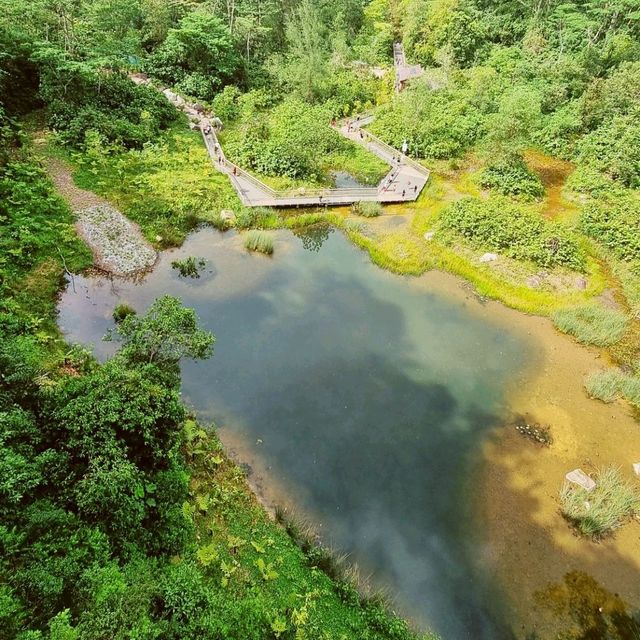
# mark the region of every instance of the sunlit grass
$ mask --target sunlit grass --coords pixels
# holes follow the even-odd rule
[[[627,327],[628,320],[624,313],[592,304],[577,307],[558,310],[553,315],[553,321],[559,330],[574,336],[579,342],[599,346],[610,346],[621,339]]]
[[[604,537],[612,532],[623,524],[625,520],[637,514],[640,508],[640,500],[636,487],[623,479],[619,469],[609,467],[599,471],[595,477],[596,487],[590,492],[572,483],[565,482],[560,493],[561,508],[563,516],[583,535],[597,539]]]
[[[619,398],[623,398],[640,409],[640,377],[629,374],[622,371],[619,369],[613,368],[592,373],[585,380],[584,384],[588,394],[592,397],[607,403],[612,402]]]
[[[249,230],[245,236],[244,243],[245,248],[250,251],[259,252],[268,255],[272,255],[274,251],[274,244],[272,235],[266,232],[258,230]]]

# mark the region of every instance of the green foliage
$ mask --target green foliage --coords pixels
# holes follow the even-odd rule
[[[400,94],[395,100],[381,107],[370,130],[396,148],[400,148],[404,140],[408,140],[409,154],[424,158],[443,159],[460,156],[478,140],[484,132],[482,111],[475,105],[473,94],[476,90],[472,85],[461,78],[461,84],[435,90],[422,83]]]
[[[634,270],[640,270],[640,200],[633,195],[623,195],[590,202],[583,206],[580,217],[580,222],[582,230],[612,251],[617,257],[629,263]]]
[[[492,189],[503,195],[519,196],[525,199],[536,199],[544,196],[544,188],[538,176],[531,172],[520,154],[509,154],[491,162],[482,172],[480,176],[480,183],[483,188]]]
[[[202,12],[192,12],[183,17],[177,28],[170,29],[165,40],[152,54],[146,63],[146,68],[150,74],[169,84],[174,85],[181,91],[197,98],[209,100],[226,84],[232,80],[238,69],[240,60],[235,50],[233,41],[227,25],[217,16]]]
[[[193,310],[182,306],[179,299],[165,295],[154,302],[144,315],[128,315],[116,328],[112,335],[118,338],[122,344],[120,351],[122,357],[129,363],[152,363],[161,367],[174,367],[183,358],[205,359],[211,356],[214,339],[212,334],[199,328],[197,316]]]
[[[628,324],[628,319],[623,313],[595,305],[561,309],[553,313],[553,320],[556,326],[560,331],[573,335],[579,342],[601,346],[611,345],[619,341],[625,332]]]
[[[585,266],[585,255],[575,239],[564,227],[550,222],[523,206],[506,199],[497,197],[486,200],[467,198],[452,204],[445,208],[441,215],[441,225],[444,230],[452,232],[464,238],[477,248],[496,251],[513,258],[531,261],[541,266],[548,267],[561,266],[582,271]]]
[[[132,315],[136,313],[135,309],[125,302],[117,304],[114,309],[112,316],[115,322],[118,323],[122,322],[127,316]]]
[[[144,144],[153,140],[177,118],[177,111],[162,95],[150,87],[137,86],[123,74],[92,70],[81,64],[63,63],[57,58],[43,60],[42,80],[40,94],[47,104],[49,126],[58,132],[61,140],[72,147],[82,148],[90,142],[90,132],[97,136],[102,145],[111,143],[129,148],[141,149]]]
[[[296,98],[289,98],[267,113],[259,112],[247,120],[226,138],[226,149],[229,155],[242,166],[250,167],[263,174],[299,178],[318,178],[322,173],[322,161],[324,155],[347,149],[349,146],[342,136],[328,126],[332,117],[326,107],[313,107]]]
[[[380,203],[373,201],[360,201],[351,205],[350,210],[352,214],[367,217],[377,217],[383,213],[383,208]]]
[[[203,268],[207,264],[203,258],[197,258],[193,256],[189,256],[183,260],[176,260],[171,263],[172,268],[177,269],[182,277],[199,278],[200,276],[199,270]]]
[[[581,534],[597,539],[605,537],[622,525],[625,520],[635,515],[640,508],[640,498],[635,487],[623,479],[619,469],[610,467],[599,470],[595,478],[596,488],[589,492],[582,488],[566,482],[561,490],[560,497],[563,515]]]
[[[274,250],[273,239],[271,235],[263,231],[255,230],[249,230],[245,236],[244,243],[245,248],[250,251],[254,251],[266,254],[267,255],[272,255]]]

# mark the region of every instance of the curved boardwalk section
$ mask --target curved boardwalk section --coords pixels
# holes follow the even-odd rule
[[[388,164],[391,168],[377,187],[309,189],[304,188],[288,191],[276,191],[237,165],[227,159],[216,135],[215,123],[220,121],[201,111],[196,105],[190,105],[182,98],[168,89],[162,89],[163,94],[178,108],[184,111],[193,122],[199,126],[211,160],[216,170],[228,176],[243,204],[248,207],[264,206],[279,207],[301,206],[306,207],[350,205],[356,202],[373,201],[385,204],[416,201],[429,177],[429,170],[379,139],[363,128],[373,120],[373,115],[348,121],[335,128],[345,137],[369,150]],[[148,84],[149,80],[139,73],[131,76],[135,83]]]

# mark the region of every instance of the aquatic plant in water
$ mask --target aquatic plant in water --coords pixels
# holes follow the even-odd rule
[[[202,258],[195,258],[194,256],[190,256],[183,260],[176,260],[171,263],[172,268],[177,269],[182,277],[200,278],[200,270],[204,268],[207,262]]]
[[[624,480],[619,469],[611,467],[599,470],[595,477],[596,487],[590,491],[566,481],[560,492],[561,510],[562,514],[575,529],[583,535],[596,539],[600,539],[610,534],[623,524],[625,520],[637,514],[640,510],[640,499],[636,487]]]
[[[244,245],[246,249],[263,253],[267,255],[273,254],[274,248],[272,236],[264,231],[252,230],[245,235]]]

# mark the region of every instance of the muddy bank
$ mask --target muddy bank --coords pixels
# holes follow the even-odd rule
[[[601,351],[580,346],[567,337],[557,333],[549,320],[517,313],[495,303],[487,303],[486,312],[508,319],[510,326],[531,335],[540,346],[541,366],[511,393],[510,404],[515,414],[527,415],[529,421],[549,425],[553,440],[551,447],[542,447],[526,439],[510,424],[497,428],[484,447],[482,465],[473,481],[478,487],[477,528],[482,531],[485,541],[478,549],[478,560],[484,569],[495,574],[504,588],[519,639],[534,631],[541,639],[556,638],[560,628],[567,628],[566,610],[562,615],[557,602],[548,596],[550,586],[564,582],[567,575],[576,572],[592,577],[605,591],[616,594],[634,611],[640,604],[640,527],[637,521],[626,524],[612,537],[598,543],[576,536],[559,513],[558,494],[566,472],[579,466],[589,473],[608,464],[620,466],[625,476],[637,484],[630,465],[640,459],[640,428],[627,404],[618,403],[609,405],[587,398],[582,381],[589,373],[605,365]]]

